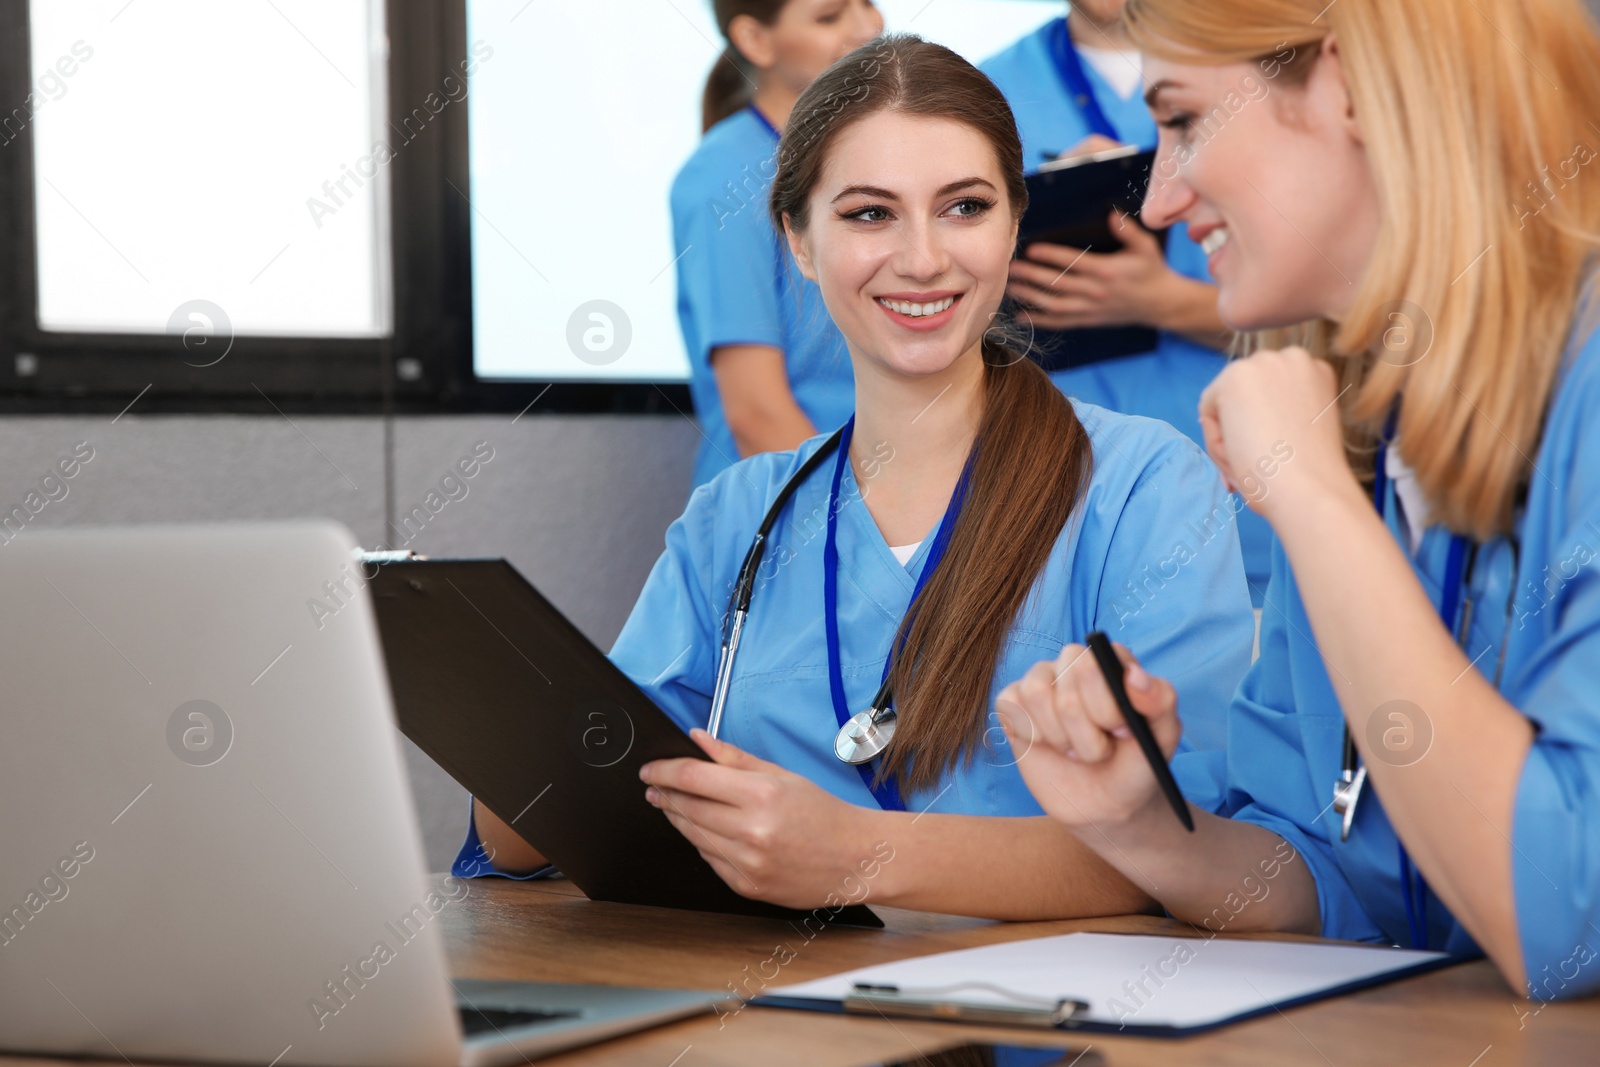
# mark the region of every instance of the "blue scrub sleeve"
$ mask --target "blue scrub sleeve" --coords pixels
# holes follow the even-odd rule
[[[1321,782],[1314,781],[1301,737],[1303,711],[1297,712],[1290,663],[1289,621],[1275,592],[1286,589],[1287,559],[1280,545],[1274,545],[1271,579],[1262,618],[1260,657],[1242,682],[1229,713],[1227,739],[1227,785],[1222,814],[1269,829],[1289,843],[1306,864],[1315,883],[1322,933],[1325,937],[1357,941],[1389,941],[1381,928],[1368,916],[1334,855],[1325,820],[1318,817],[1332,800],[1333,775]],[[1342,734],[1343,719],[1336,702],[1325,726]]]
[[[1170,442],[1137,480],[1119,517],[1105,559],[1096,612],[1097,627],[1134,652],[1149,672],[1170,682],[1177,691],[1184,732],[1172,769],[1185,795],[1197,806],[1214,811],[1220,805],[1227,708],[1249,665],[1254,636],[1254,620],[1231,501],[1213,464],[1190,442],[1173,431]],[[1110,438],[1096,451],[1095,462],[1103,466],[1128,462]]]
[[[450,875],[460,878],[485,877],[498,877],[516,880],[529,880],[549,877],[558,873],[553,865],[549,864],[530,873],[519,875],[509,874],[496,869],[482,844],[475,825],[475,809],[469,797],[469,815],[466,839],[451,867]]]
[[[789,255],[768,220],[764,197],[749,196],[742,206],[719,189],[675,206],[677,247],[686,249],[677,266],[684,311],[693,316],[699,349],[688,354],[696,366],[709,366],[709,353],[719,345],[756,344],[784,348],[779,277]]]
[[[1593,745],[1541,737],[1527,758],[1518,789],[1514,815],[1513,890],[1530,998],[1543,1000],[1585,995],[1600,990],[1600,915],[1600,836],[1596,830],[1597,788],[1600,784],[1600,760]],[[1590,640],[1590,657],[1600,655],[1600,642]],[[1556,697],[1557,684],[1542,695]]]
[[[1600,410],[1600,379],[1592,354],[1577,396],[1566,398],[1567,411],[1590,413],[1566,421],[1574,429],[1558,447],[1541,454],[1539,468],[1563,473],[1561,520],[1539,540],[1557,549],[1537,580],[1526,584],[1512,629],[1538,628],[1536,651],[1508,686],[1518,694],[1518,707],[1538,729],[1518,783],[1512,834],[1513,893],[1530,996],[1542,1000],[1600,991],[1600,763],[1600,462],[1600,430],[1591,414]]]
[[[731,478],[745,478],[748,464],[728,470],[694,492],[685,513],[668,528],[664,552],[654,566],[633,609],[611,651],[609,658],[685,731],[707,726],[720,644],[720,627],[729,602],[709,599],[719,527],[744,528],[737,523],[717,523],[725,508],[722,490]],[[719,539],[729,539],[725,528]]]

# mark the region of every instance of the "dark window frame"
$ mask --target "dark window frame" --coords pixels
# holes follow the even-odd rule
[[[413,138],[395,131],[429,93],[439,92],[447,75],[459,75],[468,51],[465,0],[387,0],[389,123],[396,154],[389,166],[394,316],[392,337],[379,339],[237,337],[226,358],[214,366],[195,369],[174,337],[46,332],[38,328],[32,123],[0,133],[0,414],[152,413],[272,413],[277,410],[330,414],[519,412],[538,413],[690,413],[689,393],[684,383],[487,381],[476,378],[472,367],[471,209],[468,203],[468,115],[464,100],[444,107]],[[0,93],[2,120],[27,98],[33,83],[27,0],[0,0]],[[36,373],[19,376],[17,355],[34,355]],[[394,371],[401,365],[421,370],[404,381]]]

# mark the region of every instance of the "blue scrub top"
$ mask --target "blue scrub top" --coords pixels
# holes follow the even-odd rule
[[[678,313],[691,367],[691,393],[703,436],[693,472],[697,487],[740,458],[725,418],[709,355],[717,346],[747,344],[771,346],[782,351],[795,400],[820,432],[832,432],[854,412],[853,371],[844,340],[828,313],[816,284],[802,277],[784,241],[771,224],[768,212],[769,186],[776,172],[777,137],[761,118],[746,107],[710,129],[677,176],[670,192],[675,247],[683,253],[677,264]]]
[[[1470,594],[1476,606],[1465,653],[1492,683],[1505,644],[1500,694],[1536,724],[1537,736],[1519,779],[1511,844],[1516,914],[1532,997],[1540,1000],[1600,991],[1600,817],[1600,482],[1600,335],[1588,334],[1567,364],[1552,400],[1524,511],[1516,523],[1520,562],[1504,538],[1482,545]],[[1372,782],[1363,792],[1349,842],[1339,843],[1340,816],[1331,809],[1332,789],[1341,767],[1344,717],[1312,635],[1313,629],[1282,548],[1274,551],[1270,600],[1263,622],[1260,658],[1241,687],[1229,719],[1225,812],[1281,834],[1305,857],[1315,878],[1324,936],[1410,945],[1396,838]],[[1473,939],[1437,897],[1428,895],[1428,947],[1464,956],[1480,954]],[[1415,572],[1435,605],[1440,604],[1450,533],[1437,526],[1427,531],[1414,561]],[[1392,531],[1405,548],[1392,488],[1387,512]],[[1421,709],[1429,716],[1447,716],[1449,708]]]
[[[1224,366],[1224,353],[1164,331],[1153,351],[1052,373],[1052,377],[1068,395],[1112,410],[1160,419],[1176,427],[1203,448],[1204,442],[1197,414],[1200,394]],[[1058,23],[1045,25],[979,65],[1008,98],[1022,138],[1025,169],[1031,173],[1090,135],[1092,129],[1064,85],[1051,52],[1050,39]],[[1121,99],[1090,63],[1083,66],[1097,101],[1121,140],[1148,150],[1157,144],[1157,128],[1142,98]],[[1260,606],[1269,574],[1272,534],[1264,519],[1239,507],[1239,535],[1254,604]],[[1186,222],[1172,226],[1167,239],[1168,265],[1185,277],[1211,283],[1204,252],[1188,235]]]
[[[1215,518],[1226,501],[1214,467],[1191,443],[1161,424],[1079,405],[1079,414],[1091,436],[1096,468],[1084,500],[1060,535],[1005,644],[993,679],[985,741],[973,759],[926,792],[903,797],[908,810],[996,816],[1040,815],[991,706],[998,690],[1096,628],[1129,646],[1151,670],[1171,679],[1190,706],[1214,706],[1215,714],[1189,722],[1175,770],[1201,806],[1215,808],[1217,781],[1206,781],[1225,736],[1222,709],[1248,666],[1254,626],[1231,524]],[[756,586],[725,714],[722,737],[741,748],[804,776],[848,802],[871,808],[878,804],[858,772],[832,753],[838,725],[831,701],[823,613],[823,549],[830,477],[818,471],[800,487],[776,526]],[[610,655],[685,731],[708,722],[723,620],[739,567],[768,506],[784,482],[824,440],[818,437],[794,452],[751,457],[695,493],[684,515],[668,530],[667,545]],[[930,537],[904,566],[890,552],[848,468],[841,486],[838,521],[840,661],[850,708],[865,708],[878,688],[889,650],[928,552]]]
[[[1075,403],[1092,443],[1095,470],[1084,497],[1059,537],[1005,644],[994,675],[984,740],[974,757],[929,791],[904,797],[908,810],[994,816],[1034,816],[1043,813],[1016,768],[1017,759],[993,711],[993,696],[1036,664],[1097,629],[1129,647],[1152,673],[1172,681],[1188,714],[1172,770],[1191,802],[1216,811],[1224,772],[1225,708],[1250,663],[1254,622],[1227,500],[1215,468],[1195,446],[1165,424]],[[775,526],[755,588],[724,719],[723,739],[810,779],[851,804],[877,806],[858,771],[832,754],[837,723],[830,696],[823,610],[823,549],[832,466],[825,462],[797,491]],[[744,554],[779,488],[825,440],[819,435],[795,451],[750,457],[695,491],[685,512],[667,531],[666,545],[610,655],[613,661],[685,730],[708,724],[723,619]],[[928,539],[904,566],[894,557],[865,505],[849,467],[841,484],[838,525],[840,649],[846,695],[853,710],[866,707],[876,692],[894,635],[929,550]],[[452,872],[460,877],[496,874],[472,827]]]

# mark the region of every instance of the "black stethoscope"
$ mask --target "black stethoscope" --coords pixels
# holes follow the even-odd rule
[[[1480,545],[1454,533],[1449,546],[1439,614],[1447,630],[1452,630],[1459,646],[1465,650],[1470,637],[1475,605],[1471,593]],[[1343,732],[1342,770],[1333,787],[1333,810],[1342,817],[1340,840],[1345,843],[1349,838],[1368,772],[1359,755],[1347,720]],[[1399,845],[1400,872],[1406,895],[1407,919],[1414,948],[1426,948],[1426,909],[1427,887],[1419,872],[1415,873],[1404,845]],[[1375,456],[1373,501],[1380,518],[1386,518],[1389,487],[1387,458],[1398,420],[1398,404],[1389,416]],[[1512,574],[1507,596],[1506,613],[1493,683],[1498,690],[1505,665],[1515,594],[1519,549],[1515,536],[1509,539]]]
[[[839,448],[844,432],[842,427],[826,440],[785,483],[766,512],[742,563],[723,628],[718,665],[707,730],[714,737],[719,737],[721,724],[727,701],[735,662],[749,610],[758,571],[765,556],[767,542],[777,520],[797,490],[826,459]]]
[[[880,687],[866,710],[851,714],[844,699],[837,619],[837,560],[836,533],[840,488],[854,426],[853,417],[817,449],[785,483],[766,512],[740,568],[724,628],[707,732],[718,737],[731,686],[735,661],[749,611],[756,580],[773,527],[797,490],[831,454],[835,458],[824,548],[824,608],[831,694],[840,725],[832,746],[837,759],[862,769],[864,780],[871,774],[864,766],[882,754],[894,737],[896,718],[889,675],[896,655],[892,654],[886,663]],[[965,500],[977,446],[973,447],[937,530],[912,593],[912,607],[940,563]],[[881,801],[899,802],[893,791],[867,781]]]

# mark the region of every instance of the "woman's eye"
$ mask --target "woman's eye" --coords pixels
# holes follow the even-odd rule
[[[1157,124],[1162,128],[1172,130],[1186,137],[1189,133],[1193,124],[1193,117],[1185,113],[1175,113],[1167,119]]]
[[[993,207],[993,202],[979,198],[969,198],[958,202],[952,206],[951,211],[959,216],[968,217],[980,215]]]
[[[871,223],[886,221],[890,217],[885,209],[875,206],[868,206],[844,214],[843,218]]]

